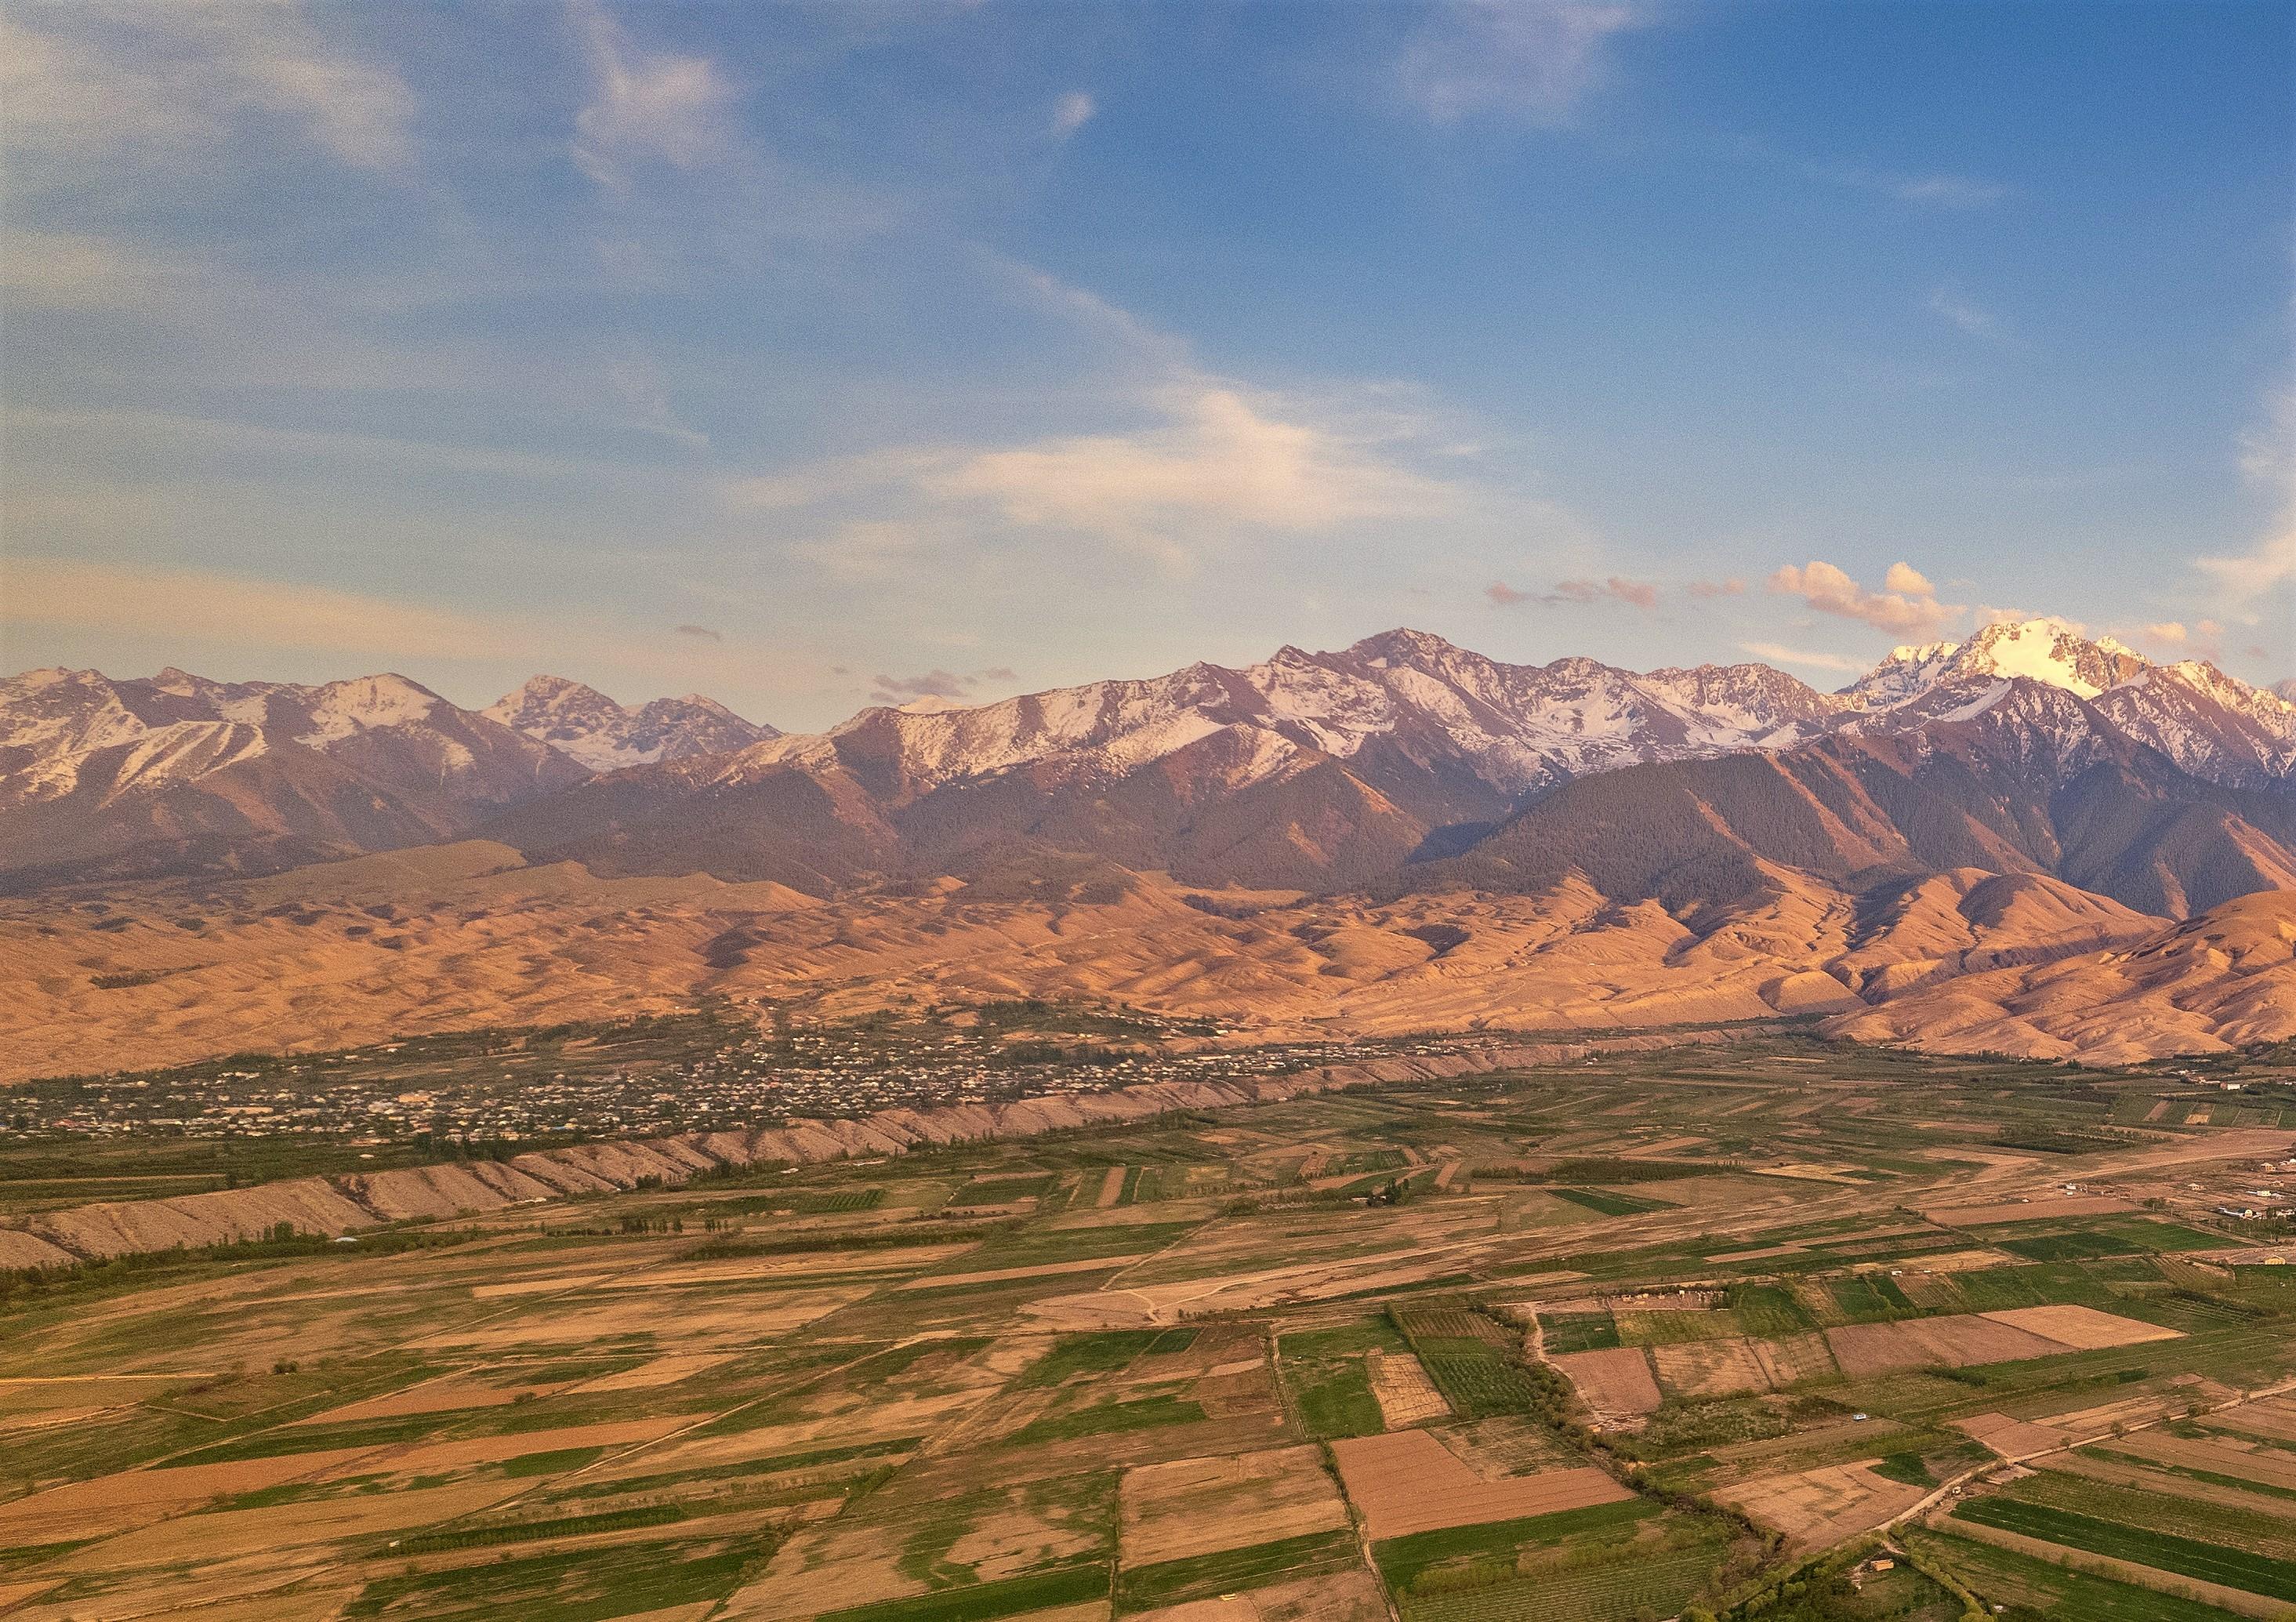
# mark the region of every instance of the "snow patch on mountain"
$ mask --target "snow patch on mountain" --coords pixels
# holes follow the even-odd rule
[[[545,674],[532,678],[481,713],[601,774],[631,766],[743,749],[778,735],[774,728],[749,722],[723,705],[699,695],[654,700],[631,709],[582,683]]]

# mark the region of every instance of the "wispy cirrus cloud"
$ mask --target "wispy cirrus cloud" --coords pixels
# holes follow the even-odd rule
[[[1095,116],[1097,110],[1095,98],[1085,91],[1071,91],[1062,95],[1055,103],[1050,124],[1051,134],[1057,140],[1065,140],[1081,128]]]
[[[1915,206],[1939,209],[1964,210],[1992,207],[2013,194],[2008,185],[1974,176],[1942,172],[1906,174],[1849,163],[1813,163],[1803,166],[1812,176],[1836,185],[1867,192]]]
[[[2296,387],[2277,391],[2267,401],[2262,422],[2241,436],[2239,463],[2245,479],[2267,492],[2272,504],[2269,530],[2245,551],[2201,556],[2194,564],[2217,593],[2220,612],[2248,625],[2267,619],[2264,601],[2296,589]],[[2279,643],[2271,655],[2284,658],[2296,640],[2296,617],[2284,600],[2274,629]]]
[[[1408,466],[1390,440],[1392,424],[1346,422],[1299,400],[1197,375],[1151,390],[1147,408],[1155,419],[1130,430],[1049,437],[1007,446],[898,446],[726,483],[723,494],[734,510],[832,513],[854,503],[872,506],[872,513],[834,521],[830,537],[800,552],[850,573],[858,561],[909,550],[935,537],[977,533],[984,522],[1004,533],[1045,531],[1144,553],[1185,570],[1205,547],[1266,535],[1310,536],[1374,520],[1436,516],[1453,504],[1456,492],[1441,479]]]
[[[2003,344],[2013,342],[2013,334],[2001,317],[1949,282],[1934,287],[1924,300],[1927,309],[1967,336]]]
[[[599,185],[617,193],[627,191],[639,169],[651,163],[689,171],[725,158],[738,146],[738,88],[717,61],[709,57],[646,48],[596,3],[576,5],[570,18],[589,58],[592,73],[591,98],[576,115],[572,153],[577,168]]]
[[[1544,127],[1568,124],[1585,100],[1609,78],[1611,44],[1617,37],[1650,24],[1643,5],[1578,0],[1469,0],[1439,9],[1410,38],[1397,65],[1398,88],[1406,102],[1437,125],[1450,126],[1485,115]]]
[[[1933,585],[1922,573],[1903,561],[1889,566],[1882,591],[1870,591],[1836,565],[1815,559],[1805,566],[1784,565],[1767,582],[1771,593],[1799,597],[1816,611],[1857,621],[1894,635],[1929,636],[1965,610],[1964,606],[1939,602]]]
[[[311,12],[292,0],[266,4],[200,4],[113,9],[82,5],[21,5],[0,21],[0,94],[14,187],[37,191],[86,184],[89,165],[102,165],[114,184],[128,171],[177,187],[190,173],[226,172],[234,155],[283,129],[348,168],[381,174],[402,174],[414,162],[416,99],[400,75],[335,43]]]

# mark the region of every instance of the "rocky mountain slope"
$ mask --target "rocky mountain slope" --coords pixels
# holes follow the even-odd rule
[[[2055,878],[2151,917],[2179,918],[2296,881],[2296,705],[2194,661],[2160,665],[2050,619],[1991,625],[1963,643],[1901,649],[1841,693],[1824,693],[1760,664],[1632,673],[1580,659],[1510,666],[1416,631],[1392,631],[1330,653],[1290,649],[1242,669],[1200,664],[1151,680],[1100,682],[981,705],[870,709],[823,735],[775,736],[701,699],[627,709],[579,684],[539,677],[480,715],[390,676],[316,688],[217,684],[177,673],[119,684],[89,672],[38,671],[0,685],[0,856],[19,890],[49,881],[234,868],[250,871],[480,832],[537,864],[568,861],[599,877],[703,875],[832,898],[913,894],[958,882],[971,897],[1060,904],[1124,895],[1147,872],[1187,884],[1400,897],[1470,890],[1548,897],[1578,887],[1617,907],[1652,902],[1699,937],[1809,889],[1861,897],[1953,870]]]
[[[43,669],[0,681],[0,873],[10,885],[203,868],[270,870],[320,857],[451,838],[518,800],[582,782],[589,773],[566,757],[394,674],[313,685],[219,683],[170,668],[148,680],[113,681],[94,671]]]
[[[148,679],[115,681],[94,670],[39,669],[0,681],[0,885],[21,889],[55,881],[191,871],[266,872],[318,859],[452,839],[517,803],[572,786],[620,765],[736,749],[777,735],[701,697],[657,700],[632,711],[563,679],[539,676],[484,713],[463,709],[405,676],[385,674],[312,686],[275,683],[221,683],[171,668]]]
[[[1289,650],[1242,670],[1200,665],[1148,682],[1104,682],[969,709],[870,709],[830,732],[620,774],[521,807],[486,831],[539,859],[570,858],[607,872],[707,872],[729,880],[769,879],[825,896],[868,883],[982,874],[1061,856],[1171,872],[1191,882],[1395,892],[1457,883],[1541,888],[1574,866],[1613,897],[1727,905],[1768,883],[1767,868],[1807,869],[1849,885],[1960,865],[2058,873],[2145,910],[2179,915],[2296,872],[2289,786],[2296,778],[2296,706],[2195,662],[2155,666],[2112,641],[2089,643],[2054,620],[1991,626],[1963,643],[1901,649],[1844,692],[1828,695],[1760,665],[1633,673],[1580,659],[1506,666],[1418,632],[1395,631],[1331,654]]]
[[[652,700],[634,709],[620,705],[592,687],[560,676],[537,676],[480,713],[524,735],[547,744],[595,773],[734,750],[781,735],[774,727],[749,722],[714,700],[697,694]]]

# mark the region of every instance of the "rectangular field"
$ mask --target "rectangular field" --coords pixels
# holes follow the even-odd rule
[[[1381,1541],[1442,1528],[1515,1520],[1633,1498],[1634,1495],[1597,1467],[1584,1465],[1494,1479],[1480,1476],[1428,1430],[1414,1429],[1335,1441],[1330,1444],[1349,1497],[1363,1514],[1369,1536]]]

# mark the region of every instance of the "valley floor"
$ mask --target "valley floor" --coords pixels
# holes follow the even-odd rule
[[[2296,1097],[2062,1070],[1750,1041],[1734,1047],[1586,1057],[803,1167],[762,1164],[696,1180],[393,1225],[349,1242],[296,1236],[8,1275],[0,1313],[0,1615],[46,1622],[316,1622],[339,1618],[940,1622],[1588,1619],[1745,1613],[1790,1578],[1793,1618],[1957,1619],[1974,1604],[2069,1619],[2275,1616],[2296,1602],[2296,1274],[2285,1226],[2225,1216],[2243,1189],[2296,1183]]]

